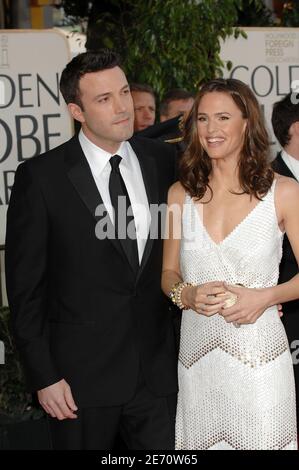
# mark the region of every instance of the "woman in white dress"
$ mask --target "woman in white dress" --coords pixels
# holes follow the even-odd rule
[[[299,264],[299,186],[297,182],[273,173],[268,162],[268,137],[257,100],[248,86],[235,79],[215,79],[204,85],[200,90],[186,124],[187,149],[180,163],[180,180],[169,189],[169,235],[165,238],[162,284],[163,291],[183,310],[178,371],[179,377],[179,389],[176,425],[176,449],[297,449],[294,377],[291,356],[286,335],[276,305],[299,297],[299,274],[277,287],[283,235],[286,231]]]

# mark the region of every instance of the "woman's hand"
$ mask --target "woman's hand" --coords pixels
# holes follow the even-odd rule
[[[187,306],[191,309],[200,314],[207,316],[211,316],[221,311],[226,299],[230,297],[230,295],[224,295],[218,298],[216,296],[217,294],[221,294],[225,293],[224,282],[209,282],[202,285],[189,287],[184,288],[181,294],[181,300],[183,304]]]
[[[243,324],[254,324],[256,321],[270,305],[268,296],[267,289],[262,289],[239,287],[232,286],[224,284],[224,286],[227,291],[237,295],[238,298],[236,304],[229,308],[221,308],[220,313],[228,323],[232,322],[240,325]]]

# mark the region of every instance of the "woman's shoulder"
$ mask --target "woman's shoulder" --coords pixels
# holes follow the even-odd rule
[[[287,205],[295,204],[299,204],[299,183],[293,178],[288,177],[275,173],[276,185],[276,199],[278,203],[282,204],[282,206]]]
[[[180,182],[181,181],[176,182],[170,186],[168,193],[168,199],[169,203],[176,203],[183,204],[186,195],[186,191],[185,189]]]
[[[296,195],[298,193],[299,195],[299,183],[293,178],[281,175],[275,172],[274,176],[276,180],[276,184],[277,192],[279,193],[283,193],[283,195],[288,195],[292,194]]]
[[[180,181],[178,181],[176,182],[170,186],[169,190],[169,194],[175,196],[180,197],[185,196],[186,192],[185,188],[183,186]]]

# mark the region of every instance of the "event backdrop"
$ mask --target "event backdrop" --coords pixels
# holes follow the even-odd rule
[[[72,124],[65,105],[58,89],[60,73],[71,56],[70,48],[65,35],[55,30],[20,31],[0,30],[0,244],[4,244],[6,212],[14,177],[15,170],[19,163],[50,148],[55,147],[72,136]],[[233,65],[231,70],[224,75],[238,78],[250,85],[263,107],[273,143],[273,156],[277,149],[270,122],[273,103],[290,91],[291,84],[297,81],[297,89],[299,89],[299,30],[295,28],[245,28],[248,38],[230,38],[222,45],[221,56],[224,61],[231,61]],[[72,39],[82,47],[83,40],[76,37]]]
[[[5,236],[6,212],[15,171],[19,163],[25,160],[57,146],[70,138],[72,134],[72,123],[65,103],[59,92],[59,79],[62,70],[70,58],[70,52],[67,40],[63,34],[53,30],[26,31],[12,30],[0,30],[0,244],[4,244]]]
[[[242,28],[247,34],[247,39],[240,37],[236,39],[232,37],[228,39],[222,44],[221,51],[221,57],[223,61],[231,61],[233,65],[231,70],[224,72],[225,77],[232,77],[242,80],[250,86],[256,95],[263,108],[272,143],[272,156],[274,157],[279,148],[272,130],[271,121],[272,107],[274,102],[279,101],[286,94],[290,92],[292,84],[299,91],[299,28]]]

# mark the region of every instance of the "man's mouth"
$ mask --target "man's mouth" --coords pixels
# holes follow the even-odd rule
[[[125,118],[124,118],[114,123],[115,124],[123,124],[129,122],[129,119],[131,118],[127,117]]]

